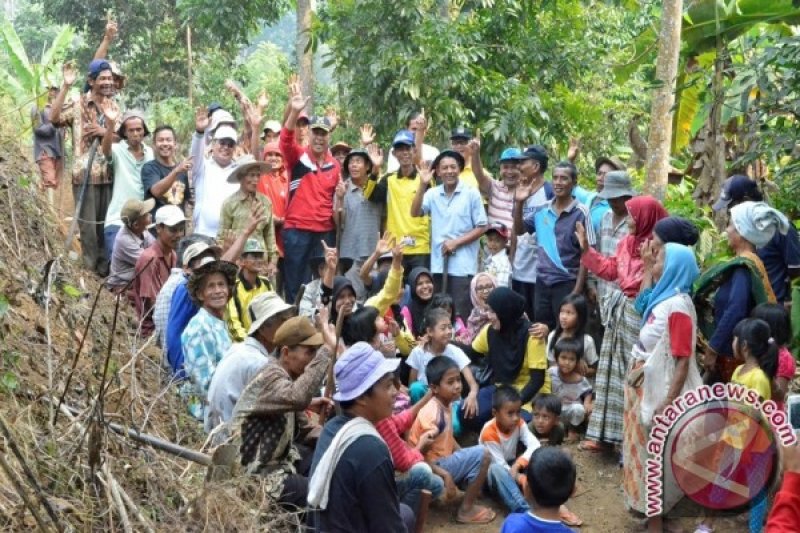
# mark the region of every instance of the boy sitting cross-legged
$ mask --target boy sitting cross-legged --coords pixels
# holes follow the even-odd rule
[[[514,513],[508,516],[502,526],[501,533],[569,533],[573,531],[562,523],[560,517],[560,510],[574,492],[576,480],[576,468],[569,456],[559,448],[543,447],[536,450],[532,455],[526,471],[527,482],[525,492],[531,502],[533,510],[525,513]]]
[[[491,510],[475,503],[485,482],[491,459],[489,452],[482,446],[474,446],[462,449],[456,442],[453,433],[451,403],[460,398],[462,384],[458,365],[448,357],[434,357],[428,364],[426,370],[427,381],[434,397],[419,413],[410,431],[409,442],[412,446],[416,446],[427,432],[434,432],[435,436],[424,454],[434,473],[440,476],[444,481],[447,497],[452,498],[457,493],[459,484],[467,484],[463,501],[458,511],[457,522],[483,524],[491,522],[495,517],[495,513]]]

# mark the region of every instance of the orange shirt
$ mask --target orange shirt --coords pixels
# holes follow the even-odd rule
[[[432,462],[453,454],[455,450],[455,441],[452,424],[452,411],[449,406],[445,406],[436,398],[432,398],[421,410],[411,428],[408,438],[409,443],[415,447],[421,435],[432,430],[436,430],[436,436],[424,454],[426,461]]]
[[[278,218],[282,220],[286,217],[289,189],[289,181],[285,171],[279,171],[262,175],[256,189],[271,201],[272,205],[272,213],[273,219]],[[275,232],[276,242],[281,258],[284,254],[284,247],[281,232],[281,226],[275,226]]]

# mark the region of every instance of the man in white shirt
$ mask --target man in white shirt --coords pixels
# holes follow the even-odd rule
[[[239,189],[238,183],[228,183],[227,178],[237,168],[237,164],[233,157],[238,139],[237,131],[229,125],[221,125],[214,131],[210,157],[206,158],[204,154],[205,145],[204,138],[205,131],[209,124],[209,120],[205,110],[201,108],[197,113],[195,119],[196,133],[192,136],[191,155],[193,162],[193,183],[195,191],[195,206],[193,216],[194,232],[214,238],[218,232],[222,205],[225,200]]]

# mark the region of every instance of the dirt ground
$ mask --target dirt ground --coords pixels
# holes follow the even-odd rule
[[[623,500],[622,471],[614,457],[608,454],[579,451],[576,444],[563,447],[570,452],[577,465],[578,479],[577,493],[566,505],[583,520],[583,526],[574,529],[582,533],[600,533],[645,531],[643,519],[626,512]],[[427,524],[426,531],[444,533],[462,533],[499,531],[507,513],[501,503],[484,497],[480,503],[491,506],[497,514],[497,518],[489,525],[463,525],[455,522],[456,507],[432,509]],[[703,510],[685,498],[669,515],[672,519],[670,528],[688,533],[692,533],[703,516]],[[728,533],[747,532],[747,525],[732,517],[717,518],[714,521],[714,531]]]

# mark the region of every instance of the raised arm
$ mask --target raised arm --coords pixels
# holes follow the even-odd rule
[[[109,19],[106,24],[104,36],[99,46],[94,55],[93,59],[104,59],[107,57],[110,44],[115,38],[117,34],[118,28],[116,21]]]
[[[52,124],[60,124],[62,110],[69,90],[76,80],[77,76],[76,70],[73,64],[68,62],[62,66],[62,73],[63,81],[60,89],[51,107],[51,111],[50,120]]]
[[[491,179],[484,171],[480,155],[481,142],[477,134],[469,143],[469,148],[471,155],[471,164],[472,170],[478,182],[480,192],[484,197],[488,197],[491,193]]]
[[[513,210],[513,215],[514,231],[516,235],[522,235],[527,233],[522,213],[524,205],[529,197],[533,194],[532,185],[521,183],[517,185],[515,192],[515,198]]]
[[[116,123],[118,116],[118,109],[109,108],[105,113],[105,131],[102,140],[101,147],[103,153],[107,158],[111,156],[114,133],[116,129]]]
[[[415,143],[414,164],[418,166],[424,164],[423,152],[424,142],[428,126],[427,119],[423,108],[420,115],[415,119],[416,125],[416,132],[414,137]]]
[[[410,213],[412,217],[420,217],[425,215],[422,208],[424,196],[429,187],[432,180],[432,170],[426,166],[422,165],[417,167],[417,171],[420,178],[419,185],[412,202]]]

